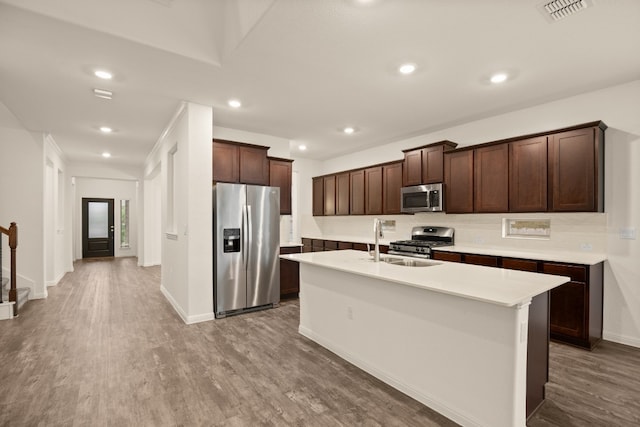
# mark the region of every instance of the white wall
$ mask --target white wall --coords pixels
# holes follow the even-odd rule
[[[45,282],[47,286],[56,285],[62,278],[66,272],[73,271],[72,240],[72,227],[70,201],[70,180],[66,172],[66,163],[60,149],[51,135],[45,135],[44,140],[44,157],[45,177],[43,185],[45,214],[44,216],[43,235],[45,243],[43,247],[44,251],[43,257],[45,265]]]
[[[233,141],[269,147],[268,156],[290,159],[290,140],[269,135],[232,129],[218,126],[213,126],[213,138]]]
[[[17,266],[18,287],[29,287],[31,291],[29,298],[43,298],[47,296],[44,276],[43,247],[43,205],[44,201],[43,186],[44,179],[43,148],[43,135],[27,132],[12,113],[0,101],[0,195],[0,224],[7,229],[11,222],[17,222],[18,228]],[[3,274],[9,274],[9,251],[7,238],[3,236]]]
[[[145,162],[144,181],[153,181],[154,175],[160,171],[161,193],[161,228],[164,234],[161,240],[162,265],[161,290],[185,322],[190,323],[213,319],[213,277],[211,184],[212,180],[212,108],[190,103],[183,102]],[[174,174],[172,179],[168,173],[169,153],[177,147],[174,157]],[[170,185],[175,188],[173,204],[169,205]],[[154,212],[145,212],[145,221],[153,221]],[[170,221],[169,209],[173,210],[174,221]]]
[[[610,340],[640,347],[640,262],[640,245],[638,240],[622,240],[619,235],[620,228],[638,228],[640,221],[640,193],[637,186],[640,181],[640,114],[640,80],[476,121],[322,162],[316,175],[335,172],[402,158],[401,150],[447,139],[465,146],[521,135],[551,130],[598,120],[604,121],[609,127],[605,134],[605,214],[550,214],[504,215],[510,217],[533,217],[552,218],[552,238],[549,242],[531,241],[517,241],[517,247],[543,251],[547,246],[555,249],[580,250],[581,243],[590,243],[595,251],[607,252],[608,260],[605,267],[604,302],[604,338]],[[456,228],[456,242],[467,245],[516,245],[516,241],[500,239],[500,221],[503,215],[488,214],[465,215],[421,214],[413,216],[393,216],[397,221],[396,234],[387,232],[388,240],[407,237],[412,224],[450,225]],[[301,232],[303,236],[328,238],[348,232],[350,236],[370,240],[372,218],[367,216],[340,218],[304,218],[304,203],[310,205],[308,198],[301,196],[299,200],[301,215]],[[299,191],[303,195],[312,193],[311,180],[301,178]]]
[[[162,176],[160,172],[161,166],[159,163],[155,170],[153,170],[149,176],[144,179],[144,218],[143,223],[144,227],[143,240],[139,250],[139,264],[146,267],[161,264],[161,246],[163,234],[162,229],[162,215],[161,211],[162,191],[161,180]]]
[[[138,206],[137,193],[138,181],[95,178],[75,177],[74,190],[74,208],[76,220],[74,226],[74,253],[75,259],[82,259],[82,198],[97,198],[114,199],[114,257],[137,256],[137,241],[138,233],[137,214]],[[130,211],[129,218],[129,248],[121,248],[120,231],[121,231],[120,200],[129,200],[129,207]]]

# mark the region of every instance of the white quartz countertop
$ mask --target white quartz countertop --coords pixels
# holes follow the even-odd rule
[[[288,242],[280,242],[280,246],[281,248],[288,247],[302,247],[303,245],[302,243]]]
[[[509,307],[528,301],[533,297],[568,282],[568,277],[551,275],[440,261],[427,260],[436,264],[428,267],[411,267],[395,265],[384,262],[374,262],[364,251],[342,250],[283,255],[279,257],[298,262],[369,277],[403,285],[415,287]],[[397,256],[382,255],[383,257],[402,258]]]
[[[477,246],[469,246],[457,245],[433,248],[434,250],[446,252],[455,252],[497,256],[537,260],[547,261],[564,262],[587,265],[594,265],[606,260],[606,255],[601,253],[571,251],[547,250],[543,252],[529,251],[508,248],[504,248]]]

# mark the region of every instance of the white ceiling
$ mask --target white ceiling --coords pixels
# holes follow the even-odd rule
[[[114,156],[107,161],[140,166],[182,100],[214,106],[214,125],[279,136],[309,147],[304,157],[324,159],[498,113],[640,78],[640,0],[590,0],[592,6],[553,24],[542,16],[537,0],[187,0],[0,0],[0,99],[29,130],[51,133],[69,161],[102,161],[99,154],[108,150]],[[514,77],[500,86],[490,85],[486,80],[495,71],[507,71]],[[415,62],[419,69],[411,76],[400,76],[396,68],[403,62]],[[106,68],[114,73],[113,81],[101,81],[92,75],[96,68]],[[91,91],[97,87],[115,92],[112,101],[95,98]],[[241,99],[244,107],[235,111],[226,105],[229,98]],[[339,130],[349,124],[358,130],[348,137]],[[103,136],[97,129],[106,124],[117,131]]]

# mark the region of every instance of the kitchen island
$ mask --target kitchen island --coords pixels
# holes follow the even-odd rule
[[[524,426],[526,422],[527,336],[530,303],[533,298],[569,281],[569,277],[557,276],[436,261],[427,261],[432,265],[415,267],[374,261],[362,251],[345,250],[286,255],[281,257],[300,262],[300,333],[392,386],[462,425],[477,426]]]

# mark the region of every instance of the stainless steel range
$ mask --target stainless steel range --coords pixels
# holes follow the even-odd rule
[[[411,240],[398,241],[390,243],[388,254],[392,254],[425,258],[431,258],[431,247],[450,246],[454,244],[454,229],[449,227],[425,226],[417,226],[412,228]]]

